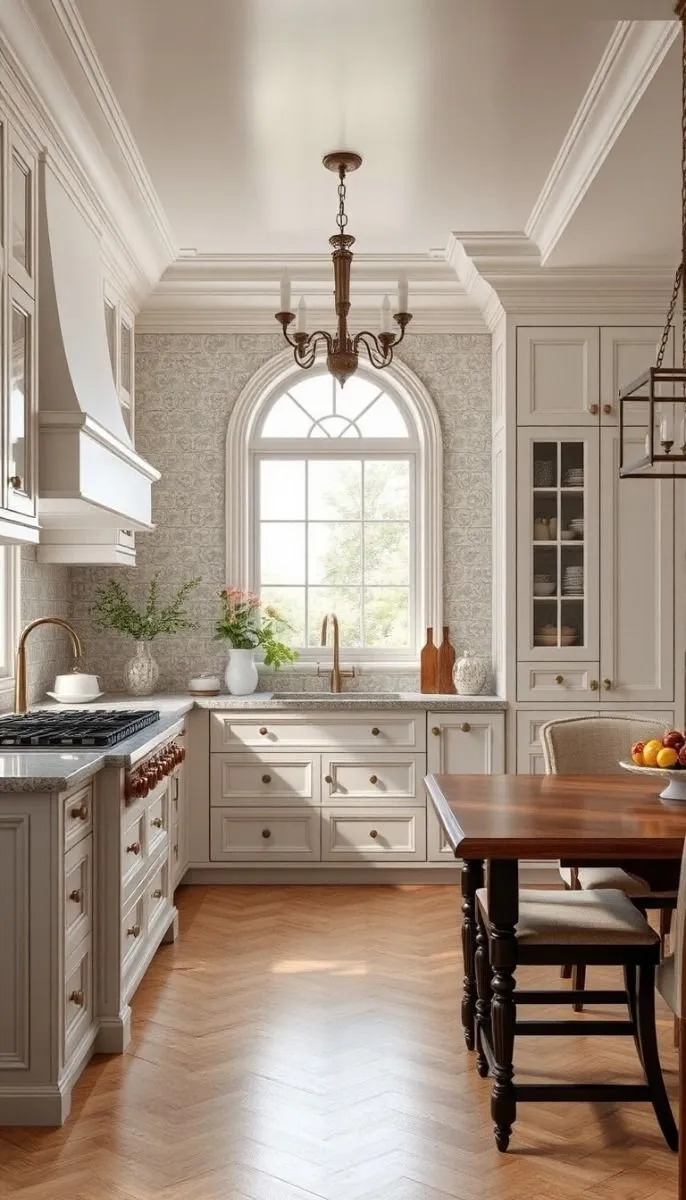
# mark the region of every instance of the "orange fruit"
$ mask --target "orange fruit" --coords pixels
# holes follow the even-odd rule
[[[678,761],[678,754],[676,750],[671,747],[665,747],[658,752],[656,758],[657,766],[664,768],[671,768],[675,766]]]
[[[657,765],[657,757],[659,753],[663,748],[661,742],[656,739],[652,739],[645,743],[643,750],[643,761],[645,766],[653,767]]]
[[[642,750],[633,750],[631,755],[633,763],[638,766],[644,766],[645,764]]]

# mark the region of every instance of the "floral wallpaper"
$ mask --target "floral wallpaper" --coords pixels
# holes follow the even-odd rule
[[[159,572],[163,594],[192,576],[202,576],[202,586],[191,596],[196,629],[174,636],[155,639],[152,650],[159,663],[161,689],[184,689],[190,676],[204,670],[224,671],[226,648],[212,639],[218,593],[225,581],[225,445],[227,421],[236,398],[253,373],[283,347],[279,336],[236,334],[146,335],[136,339],[136,440],[139,451],[163,473],[153,492],[154,533],[137,535],[137,568],[77,568],[70,571],[70,613],[85,644],[87,661],[103,678],[108,690],[122,690],[122,667],[134,648],[124,637],[97,629],[89,613],[96,585],[116,576],[139,598],[143,596],[153,573]],[[442,334],[407,336],[401,358],[425,384],[438,409],[444,436],[444,611],[455,647],[489,655],[491,644],[491,381],[490,336]],[[360,675],[351,685],[363,689],[412,690],[418,688],[418,673],[389,676]],[[304,673],[281,672],[262,685],[299,690],[327,684]]]

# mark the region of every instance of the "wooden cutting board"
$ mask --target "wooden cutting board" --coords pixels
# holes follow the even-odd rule
[[[426,695],[438,692],[438,649],[433,641],[433,628],[428,628],[426,644],[421,650],[420,659],[420,691]]]

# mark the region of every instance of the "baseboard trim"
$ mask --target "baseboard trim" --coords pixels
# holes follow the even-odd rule
[[[101,1019],[94,1047],[94,1052],[100,1054],[120,1054],[124,1053],[130,1041],[131,1035],[131,1008],[127,1005],[117,1017]]]
[[[188,869],[178,886],[215,885],[276,884],[338,886],[427,884],[453,886],[460,881],[461,864],[458,860],[411,867],[386,867],[383,871],[362,867],[319,866],[315,871],[310,865],[297,868],[216,866],[194,866]],[[520,864],[520,885],[547,886],[560,883],[557,862],[524,860]]]

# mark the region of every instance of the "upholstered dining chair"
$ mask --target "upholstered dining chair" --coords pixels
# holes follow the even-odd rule
[[[670,939],[671,953],[661,961],[657,969],[656,978],[657,989],[674,1014],[675,1028],[675,1040],[679,1053],[679,1131],[686,1131],[686,841],[681,866],[676,913]],[[681,1153],[679,1163],[678,1196],[686,1198],[686,1154]]]
[[[597,774],[622,772],[618,761],[629,758],[631,745],[636,741],[647,741],[665,729],[661,722],[629,714],[623,715],[568,717],[551,720],[540,728],[546,774]],[[643,912],[651,908],[660,909],[660,934],[663,948],[672,911],[676,903],[676,882],[673,863],[658,862],[600,866],[560,863],[560,873],[566,888],[573,890],[619,889]],[[585,964],[579,964],[571,969],[574,990],[583,990],[585,983]],[[564,969],[565,978],[571,973],[568,967]],[[576,1003],[574,1009],[580,1011],[581,1005]]]

